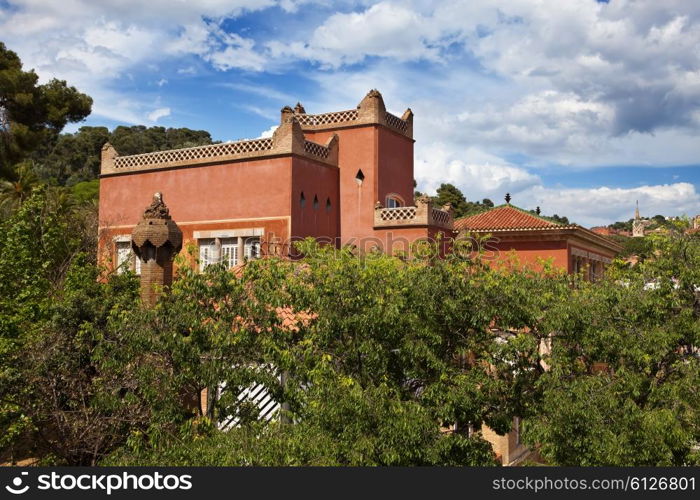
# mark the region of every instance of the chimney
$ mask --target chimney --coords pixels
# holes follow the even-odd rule
[[[145,209],[142,219],[132,231],[132,249],[141,262],[141,298],[143,303],[150,307],[155,305],[162,292],[172,284],[173,260],[182,247],[182,232],[169,214],[169,210],[165,204],[161,192],[154,193],[152,203]]]

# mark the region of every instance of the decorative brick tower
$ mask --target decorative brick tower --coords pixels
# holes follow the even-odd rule
[[[152,202],[145,210],[142,219],[134,229],[132,233],[132,248],[137,257],[141,260],[141,298],[144,305],[152,306],[156,303],[163,289],[172,284],[173,259],[182,247],[182,231],[172,219],[165,204],[161,192],[154,193]]]
[[[645,237],[645,228],[648,223],[646,220],[642,220],[640,216],[638,201],[636,203],[635,214],[634,219],[632,223],[632,237]]]

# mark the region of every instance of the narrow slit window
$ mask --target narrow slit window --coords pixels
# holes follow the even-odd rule
[[[331,207],[331,202],[330,198],[327,198],[326,205],[326,212],[329,213],[330,213],[332,206]]]
[[[317,210],[319,207],[319,203],[318,198],[315,194],[313,202],[313,206],[314,210]]]
[[[301,208],[304,208],[305,206],[306,201],[305,196],[303,191],[302,190],[300,197],[300,204]]]

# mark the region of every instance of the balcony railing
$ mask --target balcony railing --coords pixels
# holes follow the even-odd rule
[[[451,208],[448,206],[442,207],[442,209],[433,207],[431,201],[426,198],[417,198],[415,206],[407,206],[401,207],[385,208],[378,204],[375,210],[374,221],[375,228],[388,227],[421,226],[434,226],[449,230],[453,229],[453,218]]]

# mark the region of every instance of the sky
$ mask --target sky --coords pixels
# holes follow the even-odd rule
[[[637,199],[642,215],[700,215],[700,2],[693,0],[467,0],[463,1],[163,0],[0,0],[0,40],[19,55],[27,69],[34,68],[42,81],[61,78],[94,98],[93,112],[80,126],[155,125],[208,130],[214,139],[225,141],[264,136],[278,125],[281,107],[301,101],[309,114],[352,109],[372,87],[381,90],[388,110],[400,116],[408,106],[414,111],[415,175],[419,190],[431,193],[443,182],[454,183],[472,201],[488,197],[498,204],[509,191],[514,205],[529,209],[540,206],[543,214],[565,215],[586,227],[632,218]]]

